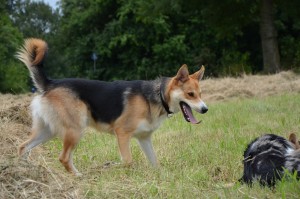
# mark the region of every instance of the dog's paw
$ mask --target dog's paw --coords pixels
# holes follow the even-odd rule
[[[74,175],[77,177],[82,177],[83,175],[83,174],[79,172],[75,172]]]

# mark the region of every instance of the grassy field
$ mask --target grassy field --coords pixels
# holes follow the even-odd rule
[[[249,142],[256,137],[266,133],[272,133],[287,137],[290,132],[294,132],[300,137],[300,92],[295,92],[260,97],[255,95],[250,98],[232,99],[225,101],[215,101],[211,103],[207,102],[209,109],[208,113],[204,115],[195,115],[203,122],[198,125],[192,125],[186,122],[180,113],[169,119],[154,133],[153,142],[160,164],[160,168],[151,168],[136,142],[132,139],[132,150],[134,161],[133,167],[112,166],[111,162],[119,162],[119,157],[116,140],[113,136],[107,134],[95,132],[91,129],[87,129],[86,133],[75,152],[74,157],[74,162],[83,177],[75,177],[67,173],[58,161],[58,157],[62,146],[60,140],[56,139],[34,149],[28,161],[18,160],[16,153],[16,146],[28,137],[27,133],[29,128],[16,125],[12,128],[9,120],[2,117],[0,128],[0,184],[0,198],[300,198],[300,182],[294,179],[285,180],[277,184],[276,189],[262,188],[255,184],[253,188],[237,183],[243,172],[242,162],[244,149]]]

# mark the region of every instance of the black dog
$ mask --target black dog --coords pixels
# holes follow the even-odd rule
[[[295,135],[296,134],[291,134],[289,140],[277,135],[271,134],[266,134],[252,141],[247,147],[244,153],[244,172],[240,182],[244,182],[250,185],[257,180],[263,186],[267,185],[267,186],[271,187],[275,185],[276,180],[280,180],[282,177],[285,169],[291,172],[297,171],[300,177],[300,150],[297,150],[299,144]]]

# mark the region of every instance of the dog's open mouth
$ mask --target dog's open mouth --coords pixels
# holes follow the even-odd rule
[[[197,121],[194,116],[192,110],[188,104],[182,101],[178,104],[180,104],[181,110],[186,121],[189,122],[193,123],[194,124],[198,124],[202,121]]]

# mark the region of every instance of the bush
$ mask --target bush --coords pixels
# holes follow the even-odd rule
[[[239,76],[245,73],[251,73],[251,67],[249,64],[249,53],[242,53],[238,51],[231,51],[227,52],[225,49],[223,52],[223,55],[221,59],[221,65],[223,66],[221,71],[222,75]]]
[[[4,66],[5,65],[0,65],[0,72],[2,75],[0,78],[0,90],[5,93],[9,92],[11,93],[15,93],[28,92],[29,90],[29,84],[28,86],[29,81],[29,77],[27,69],[19,63],[17,64],[14,62],[10,62],[8,65]]]

